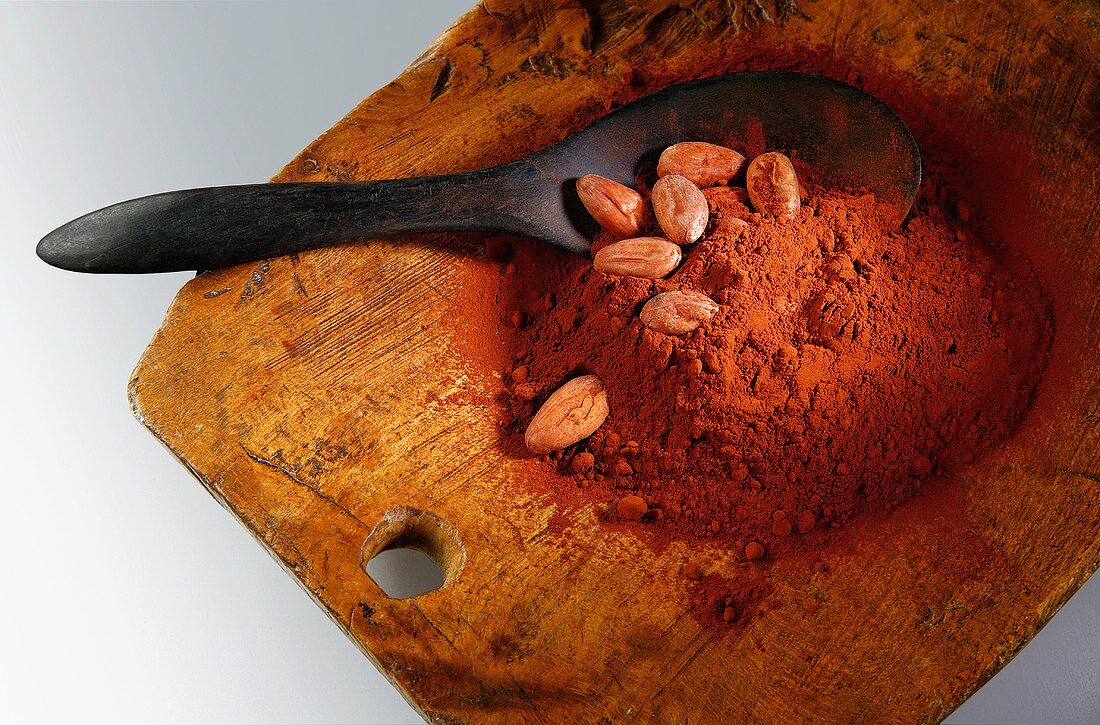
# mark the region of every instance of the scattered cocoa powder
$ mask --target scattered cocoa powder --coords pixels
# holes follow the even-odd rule
[[[571,376],[592,371],[604,377],[610,396],[610,417],[597,434],[561,454],[533,460],[525,486],[556,504],[552,532],[566,531],[578,503],[590,503],[606,523],[658,548],[685,541],[689,553],[673,565],[686,590],[691,614],[721,634],[737,631],[762,613],[772,587],[771,569],[802,561],[815,577],[830,577],[833,568],[810,549],[835,538],[831,531],[858,514],[898,505],[926,490],[918,506],[952,508],[969,487],[965,479],[939,474],[1000,444],[1026,412],[1049,351],[1054,317],[1025,253],[1059,294],[1066,259],[1048,250],[1030,179],[1039,170],[1034,135],[975,114],[970,97],[941,82],[891,70],[888,64],[861,62],[829,46],[760,49],[750,43],[732,55],[695,69],[696,78],[745,70],[784,70],[819,73],[860,87],[888,104],[905,120],[921,148],[925,174],[916,206],[906,225],[881,229],[864,209],[871,200],[802,184],[790,257],[772,223],[752,216],[751,201],[740,186],[706,189],[712,241],[684,248],[685,268],[662,282],[602,278],[583,257],[519,238],[491,250],[501,274],[483,275],[484,263],[469,266],[469,282],[448,325],[455,347],[468,358],[480,404],[500,403],[501,447],[514,457],[529,457],[522,440],[526,424],[545,397]],[[722,307],[714,319],[690,335],[663,340],[639,329],[640,304],[655,292],[682,288],[703,290]],[[840,299],[819,304],[817,334],[843,323],[848,301],[866,303],[852,312],[871,332],[829,347],[815,340],[789,309],[833,284],[844,287]],[[587,104],[562,122],[563,134],[584,127],[612,107],[686,78],[667,69],[649,69],[604,104]],[[517,300],[535,299],[540,290],[557,293],[549,305],[531,309],[527,328],[508,329],[505,315]],[[729,144],[750,159],[770,149],[766,128],[754,123]],[[649,509],[638,522],[619,519],[614,506],[623,496],[641,494]],[[530,367],[531,401],[516,397],[507,374],[517,363]],[[638,444],[629,458],[636,472],[622,479],[609,475],[626,439]],[[892,518],[868,516],[860,535],[894,537]],[[808,411],[794,394],[790,411],[771,402],[776,390],[798,393],[800,387],[812,389]],[[502,312],[499,327],[468,325],[493,299]],[[767,555],[750,563],[711,558],[717,550],[741,558],[753,540]],[[795,534],[778,538],[771,529],[778,508],[795,522]],[[731,523],[712,535],[707,507],[729,510]],[[782,275],[800,259],[804,268],[792,295],[784,292]],[[564,466],[582,452],[593,455],[593,468],[578,476]],[[971,534],[965,525],[943,530],[944,545],[962,545]],[[674,473],[701,461],[722,462],[727,465],[681,478]],[[853,260],[832,266],[833,283],[823,282],[824,264],[842,253]],[[681,365],[702,358],[705,373],[688,380]],[[500,154],[515,157],[529,150],[501,140]],[[819,233],[817,253],[801,244],[802,233]],[[1088,210],[1083,206],[1065,223],[1083,227]],[[1071,340],[1077,323],[1069,316],[1057,322]],[[859,373],[873,352],[887,362]],[[1066,385],[1061,364],[1046,384]],[[764,320],[761,343],[746,324]],[[848,248],[879,250],[879,260]],[[723,408],[727,425],[710,430]],[[662,415],[681,421],[671,428],[662,424]],[[767,330],[791,335],[779,342]],[[637,186],[651,188],[655,175]]]
[[[616,506],[616,510],[621,517],[630,520],[640,520],[648,510],[645,500],[640,497],[632,495],[628,495],[620,499]]]
[[[799,534],[806,534],[813,530],[816,523],[814,515],[810,511],[804,510],[798,516],[797,527]]]
[[[886,224],[895,212],[871,198],[812,187],[802,208],[787,222],[748,212],[741,192],[707,189],[711,220],[704,239],[685,250],[683,265],[667,280],[647,280],[596,273],[587,259],[519,241],[513,250],[514,277],[502,279],[498,297],[504,309],[531,310],[552,292],[554,303],[502,332],[528,377],[505,402],[518,437],[531,414],[530,388],[543,398],[575,374],[595,374],[606,384],[610,413],[602,428],[577,448],[594,460],[582,487],[595,503],[614,504],[621,517],[679,538],[722,537],[746,542],[745,558],[761,558],[772,541],[810,532],[819,524],[833,527],[864,511],[890,509],[919,493],[929,475],[970,459],[1006,436],[1025,409],[1044,365],[1050,312],[1026,260],[993,249],[963,227],[935,206],[916,213],[901,230]],[[639,322],[639,311],[653,295],[673,290],[705,295],[718,304],[718,311],[696,329],[680,335],[658,333]],[[573,486],[569,453],[557,459],[562,486]],[[623,439],[631,441],[630,462],[620,448]]]
[[[761,567],[753,567],[733,578],[714,572],[703,574],[700,570],[690,581],[689,597],[692,613],[704,622],[711,624],[721,632],[747,624],[757,611],[758,603],[771,588]]]
[[[589,471],[593,468],[595,461],[594,457],[590,452],[584,451],[579,453],[573,458],[572,464],[572,470],[576,473],[585,473]]]

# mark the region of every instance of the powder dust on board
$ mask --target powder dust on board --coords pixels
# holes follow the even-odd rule
[[[506,377],[507,434],[520,436],[541,400],[574,375],[595,374],[605,384],[611,414],[592,438],[546,458],[560,473],[562,486],[577,487],[616,517],[616,503],[629,496],[629,517],[672,538],[725,538],[758,556],[775,540],[838,524],[861,512],[892,508],[919,493],[929,475],[970,459],[1004,438],[1026,409],[1042,370],[1050,335],[1049,311],[1027,261],[987,246],[961,224],[968,211],[950,220],[935,206],[921,210],[899,231],[882,222],[893,212],[870,196],[853,196],[814,188],[794,220],[780,221],[749,212],[740,189],[706,188],[711,226],[669,279],[650,280],[602,275],[584,258],[516,239],[496,296],[509,323],[502,328],[515,362]],[[638,321],[639,308],[654,295],[668,290],[700,291],[720,305],[712,320],[684,336],[654,333]]]

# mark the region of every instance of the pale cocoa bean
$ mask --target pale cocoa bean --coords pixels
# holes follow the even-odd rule
[[[791,219],[796,215],[801,205],[798,181],[793,164],[787,156],[777,152],[769,152],[756,157],[749,165],[746,175],[746,185],[750,199],[756,211],[766,216],[771,216],[783,219]]]
[[[641,237],[621,241],[608,245],[594,255],[594,268],[601,273],[615,275],[652,279],[660,279],[671,273],[680,263],[682,255],[680,247],[662,238],[650,237]]]
[[[592,435],[605,420],[609,412],[606,392],[602,381],[595,375],[586,375],[572,379],[552,393],[535,415],[528,426],[525,435],[525,443],[532,452],[542,454],[563,449]]]
[[[670,335],[680,335],[692,331],[713,317],[719,306],[707,296],[696,292],[672,291],[655,295],[643,307],[639,316],[643,324],[657,332]]]
[[[683,245],[693,243],[701,237],[706,227],[709,216],[707,199],[695,184],[682,176],[673,174],[663,177],[657,181],[652,190],[651,201],[656,218],[666,236],[674,243]]]
[[[576,189],[581,202],[599,225],[610,234],[619,237],[629,237],[636,236],[646,223],[646,209],[645,200],[633,189],[601,176],[590,174],[579,178],[576,183]]]
[[[659,158],[657,169],[658,176],[662,177],[672,174],[683,176],[697,186],[703,188],[726,182],[735,177],[744,165],[745,157],[732,149],[704,142],[681,142],[666,148]]]

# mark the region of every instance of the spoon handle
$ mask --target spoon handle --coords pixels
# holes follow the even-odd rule
[[[213,269],[340,243],[411,232],[477,230],[538,235],[540,225],[536,200],[549,191],[560,195],[560,191],[529,164],[515,162],[469,173],[369,182],[333,183],[276,183],[202,188],[161,193],[112,205],[85,215],[51,232],[38,244],[37,254],[49,264],[74,271],[108,273],[139,273]]]

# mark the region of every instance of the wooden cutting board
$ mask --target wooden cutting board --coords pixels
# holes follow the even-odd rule
[[[950,98],[978,120],[973,138],[936,139],[935,126],[909,114],[922,145],[950,142],[975,170],[977,205],[998,203],[992,193],[1013,177],[994,175],[979,132],[1012,126],[1036,142],[1020,154],[1039,170],[1028,178],[1036,224],[1046,229],[1045,247],[1035,263],[1053,302],[1057,330],[1050,365],[1030,414],[1008,443],[894,513],[855,520],[802,553],[762,563],[770,588],[755,617],[723,632],[691,616],[683,544],[657,550],[635,534],[601,525],[596,505],[570,506],[523,483],[546,468],[505,446],[492,413],[469,392],[493,393],[509,361],[503,348],[495,371],[463,354],[463,328],[499,324],[493,299],[470,299],[471,280],[499,275],[476,235],[443,235],[360,243],[200,275],[182,289],[133,375],[130,392],[135,414],[254,535],[429,720],[440,721],[932,721],[942,718],[1009,660],[1100,564],[1100,219],[1093,200],[1100,193],[1096,10],[1087,3],[783,0],[482,2],[456,23],[395,81],[368,98],[285,167],[276,180],[361,180],[472,169],[509,160],[558,140],[613,107],[671,83],[751,66],[814,70],[866,86],[886,101],[902,103],[880,79],[888,71],[917,81],[928,102]],[[362,563],[379,550],[404,543],[425,547],[441,562],[447,580],[441,589],[413,599],[390,600],[365,573]],[[703,545],[692,552],[715,567],[740,566],[720,545]],[[813,61],[790,60],[798,47],[816,48]],[[1010,245],[1021,231],[998,229]]]

